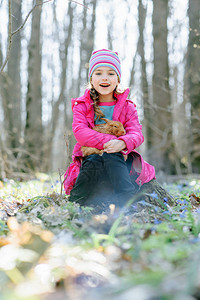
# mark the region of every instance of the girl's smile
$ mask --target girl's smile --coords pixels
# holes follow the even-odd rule
[[[107,84],[100,84],[101,87],[109,87],[111,85]]]
[[[100,102],[110,102],[114,100],[113,96],[113,92],[117,85],[118,85],[119,81],[117,74],[114,70],[108,67],[100,67],[96,69],[95,70],[92,75],[91,82],[91,83],[96,91],[100,94],[99,95]]]

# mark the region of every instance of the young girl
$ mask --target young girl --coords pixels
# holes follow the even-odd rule
[[[72,156],[73,163],[69,167],[65,175],[64,187],[67,194],[70,194],[70,201],[78,202],[81,205],[86,205],[93,202],[98,198],[98,202],[105,201],[105,196],[117,205],[122,206],[136,193],[141,185],[155,178],[155,172],[154,167],[144,161],[139,153],[134,150],[143,143],[142,127],[139,122],[136,108],[132,101],[128,100],[129,89],[122,92],[118,92],[118,88],[121,78],[121,65],[117,52],[105,49],[93,51],[89,63],[89,80],[91,88],[86,90],[83,96],[72,100],[73,120],[72,129],[77,142],[74,148]],[[123,124],[126,134],[117,138],[113,135],[100,133],[92,129],[97,124],[105,123],[102,118],[119,121]],[[92,154],[84,158],[81,151],[81,146],[93,147],[104,150],[104,155]]]

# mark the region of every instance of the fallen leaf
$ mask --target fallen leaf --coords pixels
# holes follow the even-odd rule
[[[19,229],[19,224],[16,218],[15,217],[12,217],[8,218],[7,224],[9,229],[14,232],[17,232]]]
[[[0,182],[0,188],[3,188],[4,186],[3,182],[1,180]]]
[[[6,245],[11,244],[11,240],[10,240],[6,237],[0,237],[0,247],[2,247]]]
[[[199,207],[200,205],[200,198],[198,197],[193,193],[189,195],[190,201],[193,207]]]
[[[152,233],[152,230],[151,229],[147,229],[144,233],[143,238],[143,240],[147,239]]]

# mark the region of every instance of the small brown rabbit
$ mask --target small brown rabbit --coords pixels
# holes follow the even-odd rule
[[[110,120],[105,118],[101,118],[107,123],[103,124],[97,125],[92,129],[98,132],[103,133],[114,135],[117,137],[127,134],[121,122],[117,121]],[[101,154],[105,151],[104,150],[100,150],[96,148],[92,147],[88,147],[82,146],[81,149],[84,157],[93,154]]]

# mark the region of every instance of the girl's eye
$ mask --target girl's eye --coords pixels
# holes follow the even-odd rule
[[[101,75],[101,73],[100,72],[96,72],[95,75]]]
[[[109,73],[109,75],[116,75],[113,73]]]

